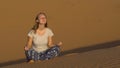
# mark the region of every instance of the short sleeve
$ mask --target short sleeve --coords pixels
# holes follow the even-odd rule
[[[48,35],[50,36],[54,36],[54,34],[52,30],[50,29],[48,29]]]
[[[33,36],[33,30],[30,30],[27,35],[32,38]]]

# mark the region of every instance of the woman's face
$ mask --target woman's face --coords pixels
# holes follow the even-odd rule
[[[46,24],[46,20],[47,22],[46,17],[46,16],[42,14],[41,15],[40,14],[38,18],[41,25],[42,24]]]

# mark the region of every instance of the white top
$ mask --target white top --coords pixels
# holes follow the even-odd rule
[[[53,36],[54,35],[51,29],[47,28],[46,29],[46,30],[44,34],[45,35],[40,35],[36,33],[35,35],[34,30],[30,30],[28,33],[28,36],[33,38],[32,48],[39,53],[40,52],[42,52],[48,49],[48,38],[49,36]]]

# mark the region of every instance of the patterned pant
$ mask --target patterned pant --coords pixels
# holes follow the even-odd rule
[[[59,55],[60,51],[60,49],[58,45],[57,45],[55,46],[54,46],[47,50],[43,52],[37,53],[39,52],[37,52],[33,49],[31,49],[27,51],[25,51],[25,53],[27,61],[31,60],[31,59],[35,61],[38,60],[47,60],[55,57]]]

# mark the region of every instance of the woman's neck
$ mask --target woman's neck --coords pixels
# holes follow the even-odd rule
[[[39,30],[43,30],[45,27],[45,25],[41,24],[40,23],[38,28]]]

